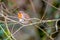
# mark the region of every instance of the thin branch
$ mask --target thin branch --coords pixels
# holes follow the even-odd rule
[[[2,27],[0,27],[7,37],[11,39],[12,40],[5,31]],[[1,25],[0,24],[0,26],[1,26]]]
[[[5,17],[5,22],[7,30],[9,34],[10,35],[11,35],[14,40],[16,40],[11,34],[9,30],[6,18]],[[8,36],[8,38],[9,38],[9,37]],[[7,38],[7,40],[8,40],[8,39]]]
[[[36,10],[33,2],[31,1],[33,0],[29,0],[32,7],[34,13],[36,13]]]
[[[51,40],[54,40],[49,34],[42,29],[36,25],[35,24],[36,28],[37,28],[44,32]]]
[[[17,24],[15,24],[12,26],[11,33],[13,33],[14,26]]]
[[[14,34],[18,31],[25,26],[28,26],[38,24],[40,23],[40,21],[38,22],[31,23],[27,25],[24,25],[18,29],[18,30],[13,33]],[[45,20],[43,21],[42,19],[42,22],[51,22],[54,21],[53,22],[57,20],[60,20],[60,19],[53,19],[55,20]]]
[[[56,30],[58,33],[58,29],[57,25],[58,19],[55,24]]]
[[[43,0],[44,2],[53,7],[58,10],[60,10],[60,8],[58,8],[54,6],[50,3],[44,0]]]

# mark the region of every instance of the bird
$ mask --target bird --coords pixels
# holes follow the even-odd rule
[[[27,19],[30,19],[30,17],[27,13],[23,11],[19,11],[18,14],[18,18],[20,23],[25,24],[25,25],[30,23],[32,21]]]

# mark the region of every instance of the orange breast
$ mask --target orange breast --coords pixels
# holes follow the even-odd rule
[[[22,13],[19,12],[18,14],[18,18],[21,19],[22,17]]]

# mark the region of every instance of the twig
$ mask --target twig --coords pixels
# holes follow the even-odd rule
[[[0,27],[8,38],[10,38],[12,40],[8,35],[2,27]],[[1,26],[1,25],[0,25]]]
[[[12,35],[9,30],[6,18],[5,17],[5,22],[7,30],[9,34],[10,36],[11,34],[11,37],[15,40],[16,40]],[[8,38],[9,38],[9,37],[8,36]],[[8,40],[8,39],[7,38],[7,40]]]
[[[37,28],[44,32],[51,40],[54,40],[49,34],[42,29],[36,25],[35,24],[36,28]]]
[[[31,1],[33,0],[29,0],[30,2],[34,13],[36,13],[36,10],[33,2]]]
[[[14,24],[11,30],[11,33],[13,33],[14,26],[17,24]]]
[[[54,6],[48,2],[44,0],[43,0],[44,2],[53,7],[58,10],[60,10],[60,8],[58,8]]]

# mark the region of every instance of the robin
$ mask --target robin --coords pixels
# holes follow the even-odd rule
[[[18,14],[18,18],[20,23],[27,24],[28,24],[30,20],[28,20],[30,17],[28,14],[23,11],[19,11]]]

